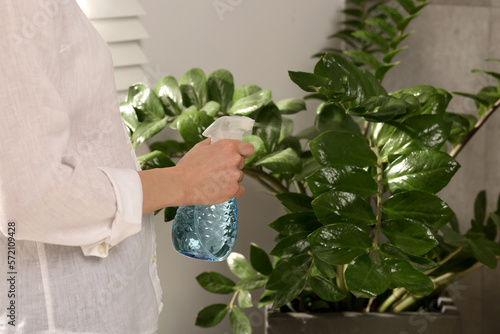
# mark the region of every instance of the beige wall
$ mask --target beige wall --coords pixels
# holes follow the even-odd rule
[[[178,78],[189,69],[195,67],[202,68],[207,74],[219,68],[225,68],[233,73],[237,86],[244,84],[257,84],[272,91],[275,100],[291,97],[301,97],[305,94],[289,80],[287,70],[309,71],[316,61],[310,57],[328,44],[327,38],[335,29],[335,24],[340,21],[339,13],[344,4],[342,0],[317,0],[313,1],[293,0],[204,0],[142,0],[146,13],[142,21],[151,37],[142,44],[150,64],[145,68],[152,82],[167,74]],[[202,329],[194,326],[195,316],[201,308],[213,303],[228,303],[230,297],[210,294],[199,287],[195,279],[197,275],[205,271],[224,271],[230,276],[225,263],[210,263],[188,259],[175,253],[170,240],[171,224],[157,220],[159,272],[164,292],[164,309],[161,316],[159,333],[185,334],[206,333],[230,333],[228,321],[212,329]],[[262,192],[258,184],[246,179],[247,194],[238,201],[240,224],[235,250],[247,256],[250,242],[255,242],[268,251],[273,247],[274,232],[266,226],[283,212],[276,199]],[[256,328],[255,333],[263,333],[263,317],[261,312],[252,312],[249,317]],[[215,4],[230,4],[226,12],[217,11]],[[314,115],[311,107],[310,118]]]

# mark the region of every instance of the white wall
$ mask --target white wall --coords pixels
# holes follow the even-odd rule
[[[275,101],[290,97],[301,97],[305,94],[289,80],[287,70],[311,71],[316,61],[310,57],[331,43],[327,38],[335,29],[341,18],[342,0],[316,0],[312,1],[294,0],[168,0],[142,0],[142,4],[147,14],[141,20],[151,37],[142,44],[150,63],[145,69],[152,83],[165,75],[173,75],[178,78],[188,70],[194,67],[202,68],[207,74],[219,68],[224,68],[232,72],[237,86],[244,84],[256,84],[272,91]],[[224,271],[230,276],[225,263],[208,263],[189,259],[176,254],[172,247],[170,237],[171,224],[157,220],[159,272],[164,292],[163,300],[164,308],[161,316],[159,333],[189,334],[202,333],[230,333],[228,319],[214,329],[202,329],[194,326],[196,313],[203,307],[213,303],[227,303],[231,296],[219,296],[203,291],[194,278],[203,271]],[[247,255],[250,241],[257,243],[268,251],[272,248],[274,233],[267,225],[283,213],[276,199],[262,192],[260,187],[250,180],[244,180],[248,193],[239,201],[240,225],[235,251]],[[263,315],[259,312],[252,312],[249,317],[256,328],[255,333],[263,333]],[[302,117],[296,122],[311,124],[314,112],[312,107],[307,117]]]

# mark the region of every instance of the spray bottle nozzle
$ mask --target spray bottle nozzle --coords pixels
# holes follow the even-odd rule
[[[255,121],[253,119],[243,116],[223,116],[214,121],[203,133],[203,135],[212,139],[212,143],[220,139],[227,139],[242,140],[244,132],[251,130],[253,126]]]

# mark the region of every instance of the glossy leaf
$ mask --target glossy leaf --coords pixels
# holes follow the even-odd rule
[[[410,255],[393,245],[388,243],[384,243],[379,246],[379,250],[382,256],[386,258],[403,260],[407,262],[415,269],[421,272],[423,272],[434,268],[438,265],[435,262],[425,257],[422,257]]]
[[[418,256],[426,253],[438,245],[438,242],[430,230],[422,223],[408,219],[402,219],[398,220],[387,220],[382,222],[382,231],[387,238],[396,246],[411,255]]]
[[[177,119],[177,126],[179,133],[188,145],[193,146],[199,142],[205,139],[202,134],[205,129],[215,120],[213,118],[204,113],[193,109],[184,111]]]
[[[309,235],[309,241],[314,255],[324,262],[334,265],[346,264],[360,256],[367,253],[372,245],[372,241],[369,235],[364,231],[354,225],[347,223],[341,223],[339,224],[328,225],[321,228]]]
[[[244,312],[240,310],[237,306],[233,306],[230,311],[229,318],[230,325],[233,333],[236,334],[251,334],[252,332],[250,321]]]
[[[389,270],[386,266],[373,262],[368,255],[364,255],[357,258],[349,264],[345,272],[345,278],[346,284],[349,289],[349,291],[359,298],[370,298],[381,294],[389,288],[391,281]]]
[[[360,167],[372,166],[377,164],[377,158],[371,149],[367,141],[362,137],[354,135],[349,133],[333,131],[329,131],[320,135],[310,142],[309,146],[313,155],[318,162],[324,166],[344,165],[348,165]]]
[[[420,190],[435,193],[441,190],[447,185],[451,178],[458,170],[460,166],[457,161],[445,153],[433,150],[422,150],[413,152],[405,156],[401,156],[391,163],[385,171],[385,176],[388,182],[389,189],[393,192],[404,190]]]
[[[253,135],[248,135],[243,137],[243,141],[251,144],[254,148],[254,154],[245,160],[245,165],[250,165],[254,162],[258,160],[266,154],[266,148],[264,142],[259,136]]]
[[[178,207],[168,207],[164,209],[164,221],[167,222],[171,221],[175,218],[177,211]]]
[[[267,152],[273,152],[278,143],[280,137],[282,122],[282,117],[280,112],[278,108],[272,103],[259,110],[255,118],[255,124],[253,129],[252,134],[260,137],[263,141],[265,145]]]
[[[324,300],[333,302],[341,300],[345,298],[345,294],[342,290],[329,280],[323,277],[319,276],[313,276],[310,280],[310,285],[313,290],[320,298]]]
[[[254,275],[242,279],[236,284],[235,289],[240,290],[250,290],[259,289],[265,286],[267,282],[268,278],[262,275]]]
[[[406,105],[405,101],[399,99],[391,96],[377,96],[375,97],[371,97],[365,101],[357,107],[348,109],[348,113],[354,116],[358,116],[362,117],[367,120],[373,122],[385,122],[390,120],[394,118],[399,115],[405,114],[407,112]]]
[[[319,75],[311,73],[303,72],[297,72],[289,71],[290,79],[302,89],[307,92],[316,92],[322,87],[327,85],[328,79]]]
[[[120,112],[123,119],[128,128],[133,132],[136,131],[136,130],[139,125],[139,121],[135,110],[131,104],[127,102],[121,102],[120,105]]]
[[[233,104],[237,101],[245,97],[247,97],[262,90],[259,86],[253,85],[244,85],[239,87],[234,91],[233,98]]]
[[[281,234],[287,236],[303,232],[308,232],[310,233],[319,228],[323,226],[317,219],[314,213],[305,211],[307,212],[295,212],[283,215],[278,218],[273,222],[269,226]]]
[[[353,224],[363,229],[372,225],[375,221],[375,215],[370,204],[366,202],[363,198],[351,193],[334,190],[322,194],[313,200],[312,205],[314,211],[320,222],[324,224],[347,223]]]
[[[417,295],[427,295],[433,292],[434,288],[434,284],[430,278],[426,275],[418,271],[411,266],[408,262],[400,260],[394,260],[386,262],[389,267],[392,280],[394,284],[398,287],[403,287],[411,293]]]
[[[221,109],[221,107],[219,103],[214,101],[208,101],[202,108],[200,111],[204,112],[208,115],[212,117],[214,117],[218,114]]]
[[[313,211],[311,206],[312,198],[304,194],[296,193],[288,192],[290,193],[280,193],[275,195],[284,207],[291,212]]]
[[[281,100],[277,102],[276,101],[276,105],[283,115],[284,114],[295,114],[301,111],[306,110],[306,106],[304,100],[295,98],[290,98],[288,99]]]
[[[377,193],[377,185],[372,175],[361,168],[349,166],[337,166],[335,167],[326,167],[319,170],[307,177],[307,181],[309,188],[314,196],[316,197],[331,190],[336,190],[346,192],[353,193],[361,197],[367,197]]]
[[[257,245],[251,242],[250,247],[250,261],[253,268],[260,273],[264,275],[270,275],[273,269],[272,264],[266,251],[265,251]]]
[[[277,173],[288,174],[295,174],[300,172],[302,167],[302,162],[296,152],[296,151],[291,148],[288,148],[284,150],[272,153],[272,154],[265,156],[255,163],[256,165],[264,167],[272,171]]]
[[[132,135],[132,143],[135,148],[142,143],[148,139],[152,137],[161,131],[166,127],[168,120],[167,116],[159,121],[145,121],[140,124]]]
[[[224,318],[227,313],[228,309],[227,304],[214,304],[209,306],[208,306],[201,310],[197,315],[195,325],[197,326],[206,328],[213,327],[220,323]]]
[[[172,76],[166,76],[158,81],[154,90],[156,94],[160,99],[164,106],[167,114],[172,115],[177,115],[181,113],[183,109],[183,105],[182,96],[177,80]]]
[[[151,122],[158,121],[162,120],[165,116],[165,112],[162,104],[155,92],[148,88],[146,85],[140,83],[129,87],[128,96],[127,101],[132,105],[136,112],[139,122]]]
[[[142,170],[171,167],[175,166],[175,163],[166,155],[162,152],[158,151],[154,151],[144,155],[137,158]]]
[[[450,221],[455,215],[448,205],[440,198],[432,194],[421,191],[408,191],[395,194],[386,200],[383,207],[384,213],[387,219],[393,220],[397,220],[406,218],[421,222],[423,223],[434,232],[438,230]]]
[[[196,277],[196,279],[202,288],[210,292],[220,294],[228,294],[234,292],[234,288],[235,284],[232,280],[219,273],[215,272],[204,272]]]
[[[308,238],[307,240],[308,232],[304,233],[300,233],[289,236],[282,239],[277,243],[275,247],[271,250],[270,255],[278,256],[283,259],[288,258],[299,255],[305,252],[310,248]]]
[[[236,276],[241,279],[255,275],[250,265],[246,259],[243,255],[236,252],[232,252],[228,257],[226,261],[231,272]]]
[[[267,90],[261,90],[248,96],[238,99],[227,112],[231,115],[235,115],[248,116],[260,109],[269,102],[270,102],[272,98],[271,91]]]
[[[195,68],[190,70],[183,75],[179,81],[179,84],[182,96],[184,106],[186,107],[195,106],[199,111],[207,101],[207,82],[206,77],[203,71],[199,68]]]
[[[276,293],[275,291],[265,290],[262,294],[259,300],[258,304],[258,308],[261,308],[267,305],[272,303],[274,300],[275,295]]]
[[[320,132],[324,132],[328,131],[333,130],[340,132],[347,132],[351,133],[355,135],[361,135],[360,126],[354,121],[350,115],[347,115],[343,107],[336,103],[322,103],[317,109],[317,114],[314,125],[316,129]]]
[[[251,294],[249,291],[245,290],[240,290],[239,294],[238,295],[238,304],[240,308],[249,308],[253,307],[253,303]]]
[[[293,121],[292,119],[284,117],[282,117],[282,123],[280,131],[280,136],[278,141],[281,143],[285,138],[293,136],[292,135],[294,126]],[[298,152],[300,153],[300,145],[299,148]]]
[[[303,254],[286,260],[282,260],[277,264],[275,269],[269,278],[266,288],[268,290],[272,290],[276,291],[275,299],[273,304],[273,308],[277,308],[282,306],[294,299],[304,288],[307,284],[308,278],[307,272],[311,266],[312,260],[311,256],[307,254]]]
[[[327,263],[321,260],[316,256],[313,256],[314,260],[314,264],[313,271],[315,267],[323,276],[324,276],[328,278],[332,278],[336,277],[336,273],[335,266]]]
[[[234,80],[232,74],[226,70],[221,69],[213,72],[208,76],[207,81],[207,87],[208,99],[212,101],[216,101],[220,106],[222,111],[225,112],[231,107],[234,91]]]

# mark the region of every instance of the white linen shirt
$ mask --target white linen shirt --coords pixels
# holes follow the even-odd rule
[[[120,333],[152,333],[156,331],[161,304],[161,292],[156,268],[155,233],[148,215],[142,216],[142,191],[137,162],[121,120],[115,87],[112,61],[107,45],[99,36],[74,0],[1,0],[0,6],[0,165],[0,333]]]

